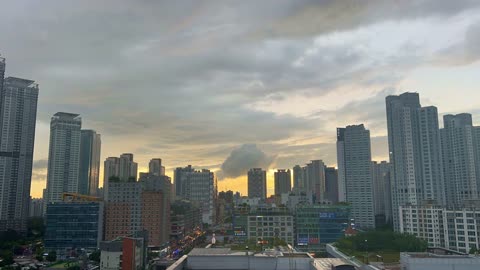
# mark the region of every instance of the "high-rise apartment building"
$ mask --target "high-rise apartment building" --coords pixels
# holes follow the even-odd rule
[[[44,205],[43,207],[44,202],[42,198],[31,198],[30,200],[29,217],[42,217],[44,212],[43,213]]]
[[[159,158],[155,158],[157,159],[152,159],[149,163],[149,173],[155,175],[159,176],[161,175],[165,175],[165,168],[166,167],[162,166],[162,160]]]
[[[390,188],[391,190],[390,179],[391,165],[385,161],[378,162],[374,161],[372,165],[373,179],[373,188],[374,200],[375,218],[378,225],[382,225],[391,222],[392,209],[391,208],[391,195]]]
[[[280,195],[284,193],[290,193],[291,191],[291,174],[290,170],[286,170],[280,169],[276,172],[274,172],[274,183],[275,195]]]
[[[132,182],[136,181],[137,175],[138,164],[134,161],[133,154],[126,153],[128,154],[122,154],[119,158],[115,157],[109,157],[105,160],[104,165],[104,180],[103,191],[105,200],[108,200],[108,195],[109,185],[112,181],[115,182]]]
[[[299,192],[306,191],[305,186],[306,171],[305,167],[302,167],[298,165],[295,165],[293,168],[293,181],[294,189],[293,187],[294,192]]]
[[[372,164],[371,153],[370,132],[365,128],[363,124],[359,125],[353,125],[337,129],[337,142],[341,142],[343,153],[339,158],[344,158],[338,162],[340,170],[344,176],[344,181],[346,193],[346,201],[352,205],[351,213],[357,225],[364,228],[375,228],[373,192],[373,181],[371,165]]]
[[[326,167],[325,170],[325,189],[326,187],[325,195],[325,199],[329,201],[334,204],[339,202],[338,195],[339,191],[338,190],[338,171],[336,168],[332,167]]]
[[[248,197],[251,198],[257,198],[266,199],[267,193],[267,182],[266,171],[261,169],[262,168],[253,168],[248,171]]]
[[[79,186],[78,193],[88,195],[97,196],[97,192],[99,185],[100,163],[101,141],[101,136],[93,130],[81,130],[80,156],[79,179]]]
[[[313,160],[306,165],[305,172],[306,170],[305,179],[305,189],[312,191],[315,197],[315,202],[320,202],[324,201],[325,191],[325,165],[322,160]]]
[[[78,193],[79,185],[80,146],[81,142],[81,117],[77,114],[62,112],[58,112],[51,118],[50,131],[50,139],[48,164],[47,185],[47,197],[45,201],[45,206],[53,202],[58,202],[62,200],[62,194],[65,192]]]
[[[442,143],[443,148],[445,177],[447,200],[448,205],[458,207],[462,206],[467,200],[474,200],[479,199],[480,187],[480,175],[479,166],[480,162],[478,148],[479,142],[476,131],[476,127],[473,127],[471,114],[463,113],[461,114],[444,116],[444,127],[441,131]]]
[[[29,204],[32,169],[38,94],[39,90],[38,85],[31,80],[22,79],[13,77],[3,78],[5,63],[4,59],[0,57],[0,231],[8,229],[14,229],[22,232],[26,230],[26,220],[29,214]]]
[[[445,200],[444,191],[444,182],[442,164],[442,152],[440,140],[440,133],[438,127],[438,115],[436,107],[421,107],[418,93],[405,93],[400,95],[386,97],[388,136],[390,159],[392,166],[391,188],[394,230],[399,231],[399,206],[406,205],[417,205],[426,200],[435,200],[437,204],[443,204]]]

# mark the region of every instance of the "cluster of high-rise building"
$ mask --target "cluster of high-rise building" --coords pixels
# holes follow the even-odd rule
[[[96,131],[82,128],[82,119],[78,113],[58,112],[51,117],[47,177],[47,185],[42,199],[30,199],[35,128],[39,87],[33,80],[5,76],[6,60],[0,57],[0,231],[12,229],[25,233],[27,217],[45,216],[47,228],[45,247],[66,255],[79,247],[90,249],[98,248],[103,240],[110,241],[105,247],[113,252],[126,242],[154,246],[160,246],[174,238],[181,238],[198,226],[219,224],[231,219],[237,237],[258,238],[278,237],[290,244],[317,249],[341,236],[347,228],[368,229],[391,223],[396,231],[411,233],[428,241],[431,246],[439,246],[467,252],[471,249],[480,249],[480,127],[474,126],[471,113],[445,114],[441,128],[437,107],[431,106],[422,107],[418,93],[407,93],[385,97],[388,137],[389,161],[373,161],[369,131],[362,123],[336,129],[337,168],[328,166],[321,160],[313,160],[303,166],[297,165],[290,169],[280,169],[274,172],[274,191],[272,197],[267,197],[267,171],[261,167],[248,170],[248,198],[229,192],[218,195],[215,174],[207,169],[197,170],[190,165],[174,169],[174,182],[167,176],[161,159],[155,158],[148,163],[148,172],[139,172],[133,154],[125,153],[117,157],[108,157],[104,162],[103,188],[99,189],[101,137]]]

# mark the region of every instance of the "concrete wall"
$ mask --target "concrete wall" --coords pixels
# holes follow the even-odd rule
[[[480,257],[460,258],[417,258],[406,256],[402,254],[401,259],[402,269],[409,270],[466,270],[476,270],[480,269]]]

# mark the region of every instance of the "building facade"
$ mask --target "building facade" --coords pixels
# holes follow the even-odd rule
[[[332,167],[326,167],[325,170],[325,189],[326,187],[325,195],[325,199],[330,202],[334,204],[338,203],[339,202],[339,198],[338,196],[339,192],[338,185],[338,171],[336,168]]]
[[[437,204],[442,205],[445,197],[441,145],[439,137],[438,120],[438,115],[436,107],[421,107],[418,93],[405,93],[400,95],[387,96],[386,101],[388,136],[390,159],[392,166],[391,188],[394,230],[399,231],[399,207],[406,205],[416,205],[421,204],[423,200],[435,200]]]
[[[144,269],[145,265],[144,257],[146,252],[145,247],[144,238],[122,237],[114,240],[101,242],[100,247],[101,254],[100,259],[100,270],[139,270]]]
[[[444,116],[444,127],[441,131],[442,143],[443,148],[445,176],[447,193],[447,204],[450,206],[461,207],[466,200],[474,200],[479,199],[480,185],[480,171],[478,171],[480,162],[479,158],[478,145],[480,145],[480,138],[477,137],[476,130],[472,123],[472,118],[471,114],[463,113],[461,114]]]
[[[346,192],[346,201],[352,205],[351,214],[357,225],[363,228],[375,228],[372,168],[370,137],[370,133],[362,124],[349,126],[337,129],[337,142],[341,142],[342,146],[343,154],[336,158],[343,158],[343,160],[339,160],[339,172],[341,171],[344,178],[343,182]]]
[[[374,193],[374,204],[375,218],[377,225],[388,224],[392,222],[392,218],[391,193],[390,191],[391,187],[390,183],[391,171],[391,166],[388,162],[384,161],[378,162],[374,161],[372,165]]]
[[[103,236],[103,227],[104,207],[103,202],[99,201],[85,202],[73,201],[75,202],[54,202],[47,205],[47,209],[45,217],[46,223],[46,229],[44,242],[46,251],[56,251],[58,255],[62,258],[68,257],[82,249],[89,251],[93,251],[98,248]]]
[[[174,180],[175,198],[178,199],[185,199],[187,190],[188,174],[194,172],[195,170],[191,165],[187,165],[189,166],[183,168],[181,167],[176,168],[174,172]]]
[[[306,190],[311,190],[314,195],[314,202],[323,202],[325,198],[325,166],[322,160],[313,160],[307,164],[305,169],[306,173],[305,176],[306,182],[305,180],[306,185],[305,186]]]
[[[430,204],[425,204],[421,206],[400,206],[400,232],[409,233],[427,241],[430,247],[441,247],[465,253],[469,253],[473,249],[480,249],[480,212],[477,207],[460,208],[456,209],[450,209]]]
[[[29,201],[32,173],[32,168],[38,95],[40,89],[34,81],[12,77],[4,78],[5,66],[5,59],[0,58],[0,231],[11,229],[17,230],[22,232],[26,232],[26,220],[29,214]]]
[[[104,180],[103,191],[105,200],[108,200],[109,190],[109,186],[110,182],[132,182],[136,181],[137,177],[138,163],[135,162],[133,154],[128,153],[124,153],[119,157],[109,157],[105,160],[104,165]]]
[[[283,170],[279,169],[274,174],[274,183],[275,195],[280,195],[286,193],[290,193],[291,189],[291,174],[290,170]]]
[[[306,170],[305,168],[298,165],[295,165],[293,168],[293,174],[294,190],[295,192],[299,192],[306,191],[305,187],[306,185],[305,181],[306,175]]]
[[[101,143],[101,136],[93,130],[81,130],[80,156],[79,177],[79,184],[78,193],[88,195],[97,196],[98,189],[99,185],[100,165]]]
[[[70,113],[58,112],[51,118],[50,131],[50,139],[48,164],[47,185],[47,197],[45,201],[46,205],[53,202],[60,202],[64,192],[78,193],[79,183],[79,175],[81,132],[81,119],[79,115]]]
[[[248,215],[248,221],[247,231],[248,239],[252,239],[272,241],[276,238],[284,241],[288,244],[293,245],[294,241],[294,222],[293,217],[286,208],[271,208],[267,207],[265,208],[258,208],[253,211],[250,211]]]
[[[262,168],[253,168],[249,170],[248,175],[248,197],[251,198],[255,198],[266,199],[267,195],[267,180],[266,171],[261,169]]]
[[[350,206],[345,204],[341,205],[337,204],[315,204],[311,205],[299,205],[296,210],[295,218],[296,238],[295,246],[304,251],[316,251],[325,250],[325,245],[337,241],[345,235],[345,231],[350,221]]]

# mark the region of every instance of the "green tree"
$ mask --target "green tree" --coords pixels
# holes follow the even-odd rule
[[[478,251],[479,250],[475,247],[472,247],[469,252],[469,254],[476,254]]]
[[[93,252],[89,255],[89,260],[94,261],[98,263],[100,262],[100,258],[101,254],[100,250],[97,250]]]
[[[14,263],[13,253],[10,251],[3,251],[0,253],[0,257],[4,259],[0,262],[0,267],[6,266],[10,265]]]
[[[57,256],[56,251],[50,251],[46,257],[46,260],[50,262],[55,262],[57,258]]]

